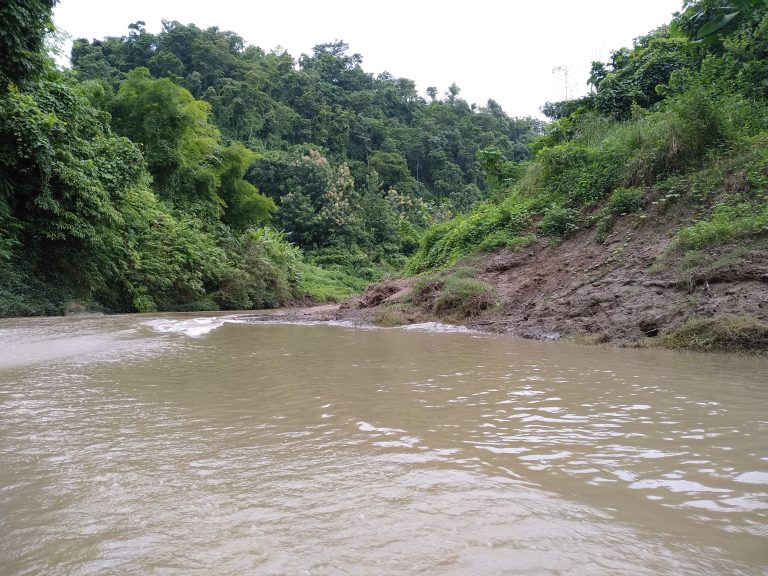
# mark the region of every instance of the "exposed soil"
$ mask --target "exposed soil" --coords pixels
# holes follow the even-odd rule
[[[491,254],[479,255],[461,264],[475,267],[477,278],[493,284],[502,304],[491,312],[465,322],[468,326],[485,331],[538,339],[554,339],[566,337],[585,337],[590,341],[627,344],[668,332],[694,316],[711,316],[717,314],[747,314],[761,321],[768,321],[768,244],[765,240],[742,241],[739,245],[721,246],[701,254],[702,262],[683,270],[681,255],[668,250],[681,216],[656,214],[645,217],[629,216],[618,219],[604,244],[596,243],[594,230],[586,230],[558,245],[551,245],[545,238],[520,252],[503,249]],[[415,278],[377,283],[360,296],[338,305],[299,309],[283,313],[300,319],[343,320],[359,323],[374,323],[384,309],[402,301]],[[403,323],[435,320],[404,306],[400,313]]]

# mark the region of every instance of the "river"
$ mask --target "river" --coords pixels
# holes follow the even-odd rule
[[[590,347],[459,332],[258,323],[213,316],[136,316],[0,320],[0,573],[4,575],[381,575],[764,574],[768,571],[768,361],[753,358]]]

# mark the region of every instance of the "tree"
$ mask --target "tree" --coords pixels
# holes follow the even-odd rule
[[[47,32],[52,31],[51,12],[58,0],[4,0],[0,4],[0,88],[4,88],[8,82],[21,83],[33,78],[43,70],[47,58],[44,49],[44,43]]]
[[[221,162],[219,170],[221,182],[219,194],[226,204],[222,220],[237,230],[244,230],[251,227],[259,227],[268,223],[276,209],[275,203],[269,198],[259,193],[257,188],[243,179],[246,170],[256,158],[256,154],[252,152],[240,143],[234,142],[221,151]]]
[[[119,133],[142,145],[148,168],[153,177],[157,192],[163,198],[195,211],[201,216],[218,218],[223,203],[217,193],[220,183],[217,170],[220,136],[218,129],[207,121],[211,106],[196,99],[186,90],[167,79],[153,80],[146,68],[136,68],[130,72],[115,96],[110,109],[114,129]]]

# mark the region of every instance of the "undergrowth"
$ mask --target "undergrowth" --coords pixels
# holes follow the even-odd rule
[[[368,281],[339,270],[328,270],[309,264],[303,263],[298,266],[300,276],[295,291],[296,295],[300,298],[307,298],[315,302],[335,302],[343,300],[355,294],[362,292],[368,285]]]

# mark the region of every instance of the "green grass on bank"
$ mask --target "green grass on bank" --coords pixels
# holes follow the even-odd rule
[[[741,352],[764,353],[768,352],[768,324],[759,321],[747,315],[718,315],[713,317],[699,318],[693,318],[670,333],[646,342],[648,346],[675,348],[704,352]]]
[[[314,265],[303,263],[298,266],[300,277],[295,290],[297,298],[307,298],[317,302],[338,302],[363,291],[368,285],[369,281],[351,275],[343,271],[324,269]]]

